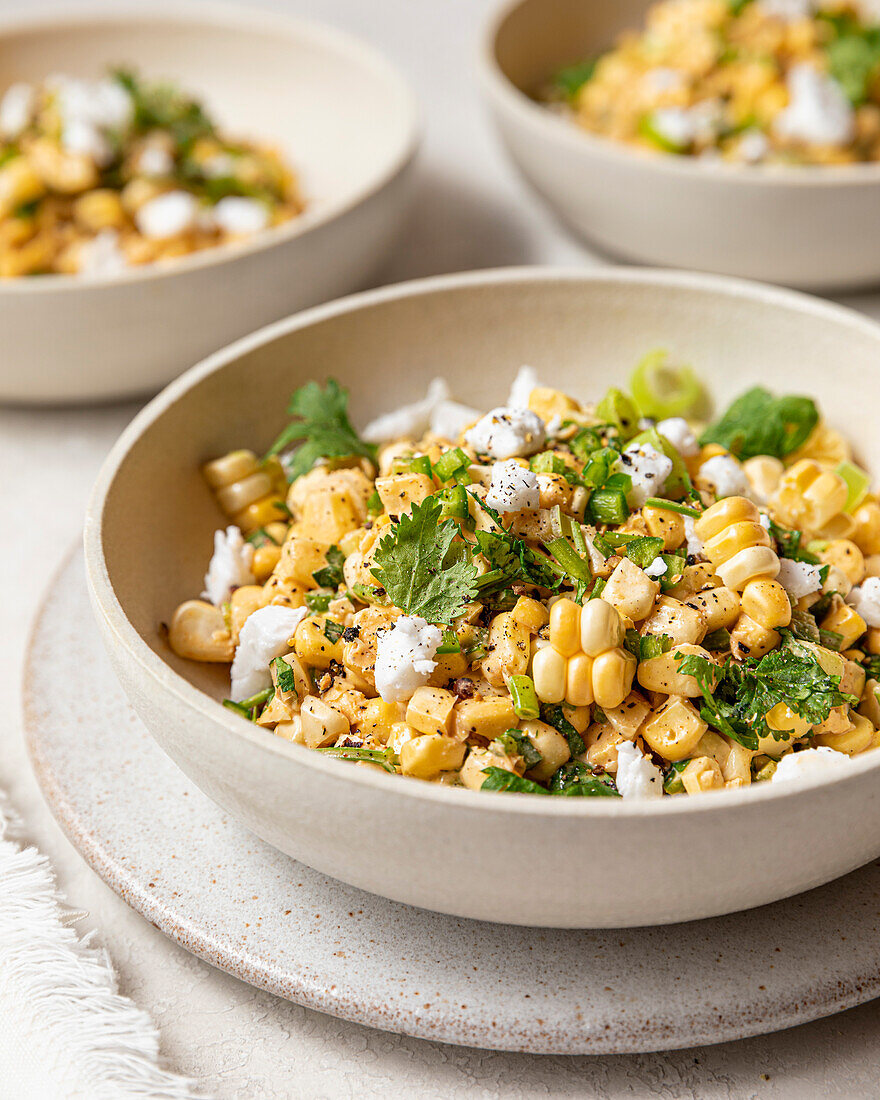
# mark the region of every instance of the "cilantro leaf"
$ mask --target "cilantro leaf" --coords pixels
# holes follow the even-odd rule
[[[853,21],[849,26],[841,27],[840,32],[827,46],[827,52],[830,74],[841,87],[853,106],[858,107],[868,99],[872,85],[880,68],[880,27],[862,27]]]
[[[503,768],[493,766],[482,770],[486,778],[481,788],[484,791],[502,791],[548,795],[548,791],[538,783],[519,776]]]
[[[384,588],[393,603],[407,614],[420,616],[432,623],[450,624],[477,595],[477,570],[464,543],[453,544],[453,539],[461,532],[456,523],[449,519],[441,521],[442,505],[435,497],[428,497],[424,502],[413,506],[381,541],[375,553],[372,574]]]
[[[853,696],[839,691],[840,677],[827,674],[819,663],[814,651],[808,645],[793,643],[767,653],[754,667],[743,670],[740,693],[743,716],[748,720],[761,724],[765,714],[780,702],[784,702],[801,717],[813,724],[820,724],[826,720],[832,708],[847,704],[855,705],[858,700]]]
[[[717,422],[709,426],[700,438],[700,444],[718,443],[742,460],[759,455],[769,455],[782,459],[803,444],[812,432],[818,422],[819,414],[814,402],[806,397],[795,396],[775,397],[763,387],[754,387],[735,400]]]
[[[298,440],[304,441],[296,451],[289,469],[289,475],[291,482],[311,470],[318,459],[363,456],[376,463],[376,448],[360,439],[351,424],[347,413],[348,393],[332,378],[323,389],[314,380],[295,391],[290,400],[287,411],[292,416],[298,418],[283,430],[268,452],[269,456],[276,455]]]
[[[562,705],[546,705],[541,706],[541,719],[562,734],[567,740],[572,757],[578,756],[586,751],[586,745],[581,736],[565,717]]]
[[[326,565],[315,571],[312,575],[316,583],[321,587],[338,588],[343,581],[343,569],[345,558],[344,554],[335,544],[330,546],[326,552]]]
[[[582,87],[593,77],[599,58],[592,58],[583,62],[566,67],[556,73],[553,78],[553,87],[555,91],[566,99],[573,100],[577,95]]]
[[[549,786],[551,795],[591,797],[602,796],[621,797],[610,775],[594,776],[589,768],[582,763],[575,762],[562,765],[551,778]]]

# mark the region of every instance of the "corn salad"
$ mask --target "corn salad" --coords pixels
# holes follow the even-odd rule
[[[113,275],[129,267],[173,258],[243,238],[289,220],[303,210],[294,175],[277,150],[251,142],[232,140],[220,132],[199,103],[170,85],[145,82],[129,72],[121,70],[94,82],[56,74],[37,85],[13,83],[0,98],[0,278],[51,273]]]
[[[831,0],[661,0],[648,10],[643,30],[627,31],[609,51],[559,72],[542,95],[590,132],[652,151],[746,164],[842,164],[880,160],[880,24],[858,3]]]
[[[358,434],[349,420],[345,390],[310,383],[292,395],[290,423],[264,458],[242,449],[208,461],[203,474],[228,525],[218,530],[202,596],[178,606],[167,630],[171,648],[182,658],[231,664],[231,708],[269,733],[362,766],[474,790],[640,799],[736,788],[847,767],[849,758],[880,746],[880,503],[844,438],[822,419],[813,400],[753,388],[705,426],[706,397],[694,373],[654,351],[636,367],[627,391],[612,387],[595,405],[539,383],[531,368],[521,369],[506,403],[484,414],[453,401],[443,382],[433,382],[425,400],[379,418]]]

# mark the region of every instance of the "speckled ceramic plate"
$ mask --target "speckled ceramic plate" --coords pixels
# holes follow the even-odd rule
[[[743,913],[687,924],[619,931],[538,930],[467,921],[417,910],[369,895],[307,869],[249,834],[199,791],[165,755],[140,724],[113,678],[89,609],[81,555],[74,554],[56,577],[35,626],[25,672],[25,715],[30,754],[46,799],[71,841],[110,887],[182,947],[239,978],[300,1004],[366,1025],[434,1040],[483,1048],[562,1054],[641,1052],[714,1043],[773,1031],[846,1009],[880,994],[880,862],[797,898]],[[756,858],[773,858],[771,837]],[[52,667],[52,691],[46,691],[45,668]],[[397,843],[400,838],[376,837],[376,843]]]

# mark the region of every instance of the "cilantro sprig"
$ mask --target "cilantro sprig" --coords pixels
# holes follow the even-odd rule
[[[707,428],[700,438],[700,444],[718,443],[742,460],[759,455],[770,455],[781,459],[790,454],[805,442],[818,423],[819,413],[813,401],[807,397],[795,396],[775,397],[763,387],[754,387],[734,401],[719,420]]]
[[[420,616],[432,623],[450,624],[477,595],[477,571],[466,543],[453,541],[460,532],[458,525],[451,519],[442,520],[442,504],[434,497],[428,497],[424,502],[413,506],[381,541],[375,553],[372,574],[383,587],[393,603],[407,614]]]
[[[323,389],[317,382],[310,382],[293,393],[287,409],[288,414],[296,418],[281,433],[270,448],[267,457],[278,454],[297,441],[302,440],[289,466],[288,475],[292,481],[311,470],[317,460],[323,458],[365,457],[375,464],[376,448],[360,439],[350,422],[348,415],[348,393],[332,378]]]

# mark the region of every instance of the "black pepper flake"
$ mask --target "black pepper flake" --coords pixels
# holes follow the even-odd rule
[[[342,639],[347,642],[351,642],[357,640],[359,637],[359,628],[355,626],[350,626],[352,627],[345,628],[342,635]]]

